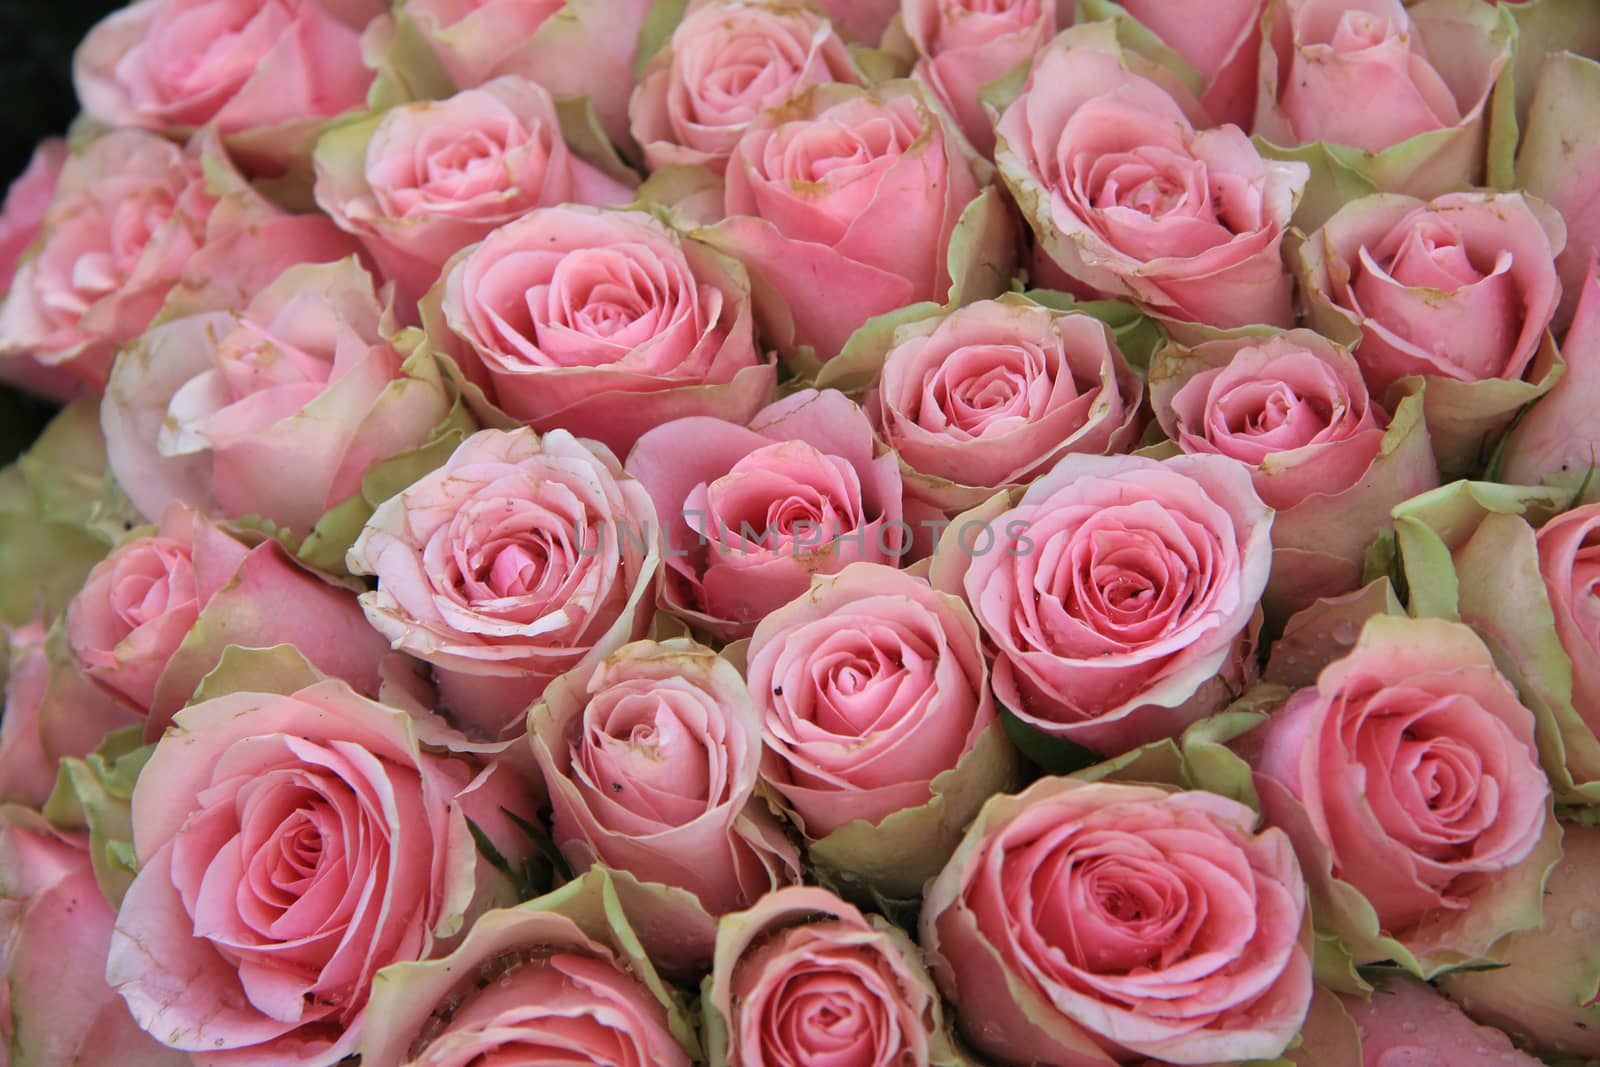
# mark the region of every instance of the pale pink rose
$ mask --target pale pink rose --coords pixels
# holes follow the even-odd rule
[[[147,737],[157,738],[173,714],[192,697],[198,684],[218,663],[225,647],[267,648],[292,643],[311,664],[329,676],[342,678],[367,695],[377,695],[386,641],[367,624],[355,593],[296,563],[278,541],[231,532],[180,506],[172,507],[156,531],[126,541],[95,567],[66,611],[66,636],[74,661],[87,679],[125,706],[147,718]]]
[[[26,168],[8,187],[0,214],[0,292],[9,289],[22,253],[37,239],[46,212],[53,200],[68,154],[67,144],[62,138],[48,138],[37,145]]]
[[[115,917],[96,884],[87,836],[58,833],[32,812],[12,808],[0,817],[0,1061],[20,1067],[70,1067],[81,1064],[102,1063],[130,1067],[183,1067],[191,1062],[186,1055],[163,1047],[139,1029],[126,1006],[106,982],[103,971]]]
[[[1265,160],[1242,131],[1230,125],[1196,132],[1183,106],[1162,85],[1128,68],[1138,58],[1120,51],[1110,24],[1098,23],[1069,29],[1036,58],[1027,86],[999,121],[996,163],[1049,259],[1082,290],[1128,299],[1161,317],[1225,328],[1256,324],[1291,325],[1290,283],[1280,255],[1282,239],[1310,169],[1303,163]]]
[[[807,591],[813,574],[835,573],[854,561],[894,563],[910,537],[902,518],[901,483],[893,455],[878,455],[871,425],[858,407],[840,392],[804,390],[766,407],[746,426],[708,417],[676,420],[644,435],[629,457],[626,469],[646,488],[662,521],[665,564],[658,605],[724,641],[749,636],[767,613]]]
[[[739,138],[761,112],[781,105],[812,86],[828,82],[860,83],[861,77],[845,45],[827,20],[812,10],[780,0],[711,0],[694,5],[643,73],[629,103],[631,129],[651,171],[670,165],[706,165],[721,174]]]
[[[1261,43],[1261,17],[1268,0],[1216,0],[1203,6],[1194,4],[1175,4],[1161,0],[1120,0],[1121,6],[1181,56],[1204,79],[1203,106],[1216,121],[1249,129],[1254,117]]]
[[[956,1006],[964,1035],[981,1053],[1008,1063],[1104,1064],[1151,1059],[1170,1064],[1211,1064],[1276,1059],[1300,1030],[1313,991],[1305,884],[1289,842],[1278,829],[1256,830],[1256,813],[1235,801],[1207,792],[1046,777],[1019,795],[991,797],[948,866],[928,888],[919,936],[940,987]]]
[[[352,257],[336,263],[292,266],[239,310],[202,313],[164,322],[124,351],[113,372],[102,411],[110,468],[133,502],[149,518],[159,517],[173,500],[231,517],[263,516],[303,537],[326,512],[361,491],[362,478],[375,463],[424,444],[450,411],[453,398],[430,359],[408,358],[393,346],[398,329],[388,291],[380,296],[370,275]]]
[[[682,640],[629,643],[589,671],[581,670],[555,680],[529,714],[528,732],[552,805],[551,834],[576,872],[600,863],[643,881],[676,887],[694,894],[712,917],[749,906],[766,893],[798,879],[800,858],[765,804],[755,797],[762,747],[760,715],[737,668],[707,648]]]
[[[372,977],[389,963],[427,958],[477,910],[502,898],[506,890],[478,854],[467,821],[502,831],[494,846],[519,863],[529,852],[504,832],[502,809],[527,814],[526,784],[498,770],[479,771],[467,760],[422,749],[407,713],[364,699],[336,680],[284,695],[242,691],[195,704],[181,711],[140,775],[132,797],[133,842],[140,868],[121,905],[105,973],[145,1031],[211,1067],[327,1067],[357,1051]]]
[[[1004,495],[953,520],[933,559],[935,587],[964,595],[994,651],[994,689],[999,702],[1027,725],[1099,752],[1115,755],[1157,738],[1175,736],[1191,723],[1220,709],[1247,681],[1258,608],[1271,564],[1272,514],[1254,490],[1248,467],[1216,455],[1178,456],[1163,462],[1132,456],[1069,456],[1030,486],[1012,506]]]
[[[1410,951],[1425,973],[1444,963],[1481,958],[1500,937],[1518,927],[1507,895],[1515,891],[1535,901],[1546,869],[1537,848],[1551,818],[1551,792],[1534,743],[1535,721],[1480,640],[1465,625],[1436,619],[1375,616],[1366,622],[1352,651],[1322,670],[1315,686],[1298,690],[1250,739],[1257,788],[1269,820],[1289,831],[1307,871],[1326,870],[1364,896],[1376,916],[1378,932]],[[1345,937],[1359,963],[1373,962],[1350,915],[1333,906],[1318,921]]]
[[[384,278],[397,284],[400,304],[415,304],[436,281],[449,257],[532,208],[571,202],[608,206],[631,202],[634,190],[572,154],[562,136],[553,99],[545,89],[521,77],[507,76],[443,100],[406,104],[330,130],[320,138],[314,155],[317,202],[340,227],[358,237],[377,263]]]
[[[106,17],[89,32],[75,56],[74,83],[87,116],[110,127],[137,127],[182,136],[207,125],[215,128],[247,167],[272,175],[304,162],[319,127],[332,117],[361,105],[373,76],[362,60],[360,37],[367,24],[384,10],[378,0],[141,0]]]
[[[909,0],[901,5],[905,29],[920,55],[913,75],[928,86],[941,104],[955,117],[966,137],[982,155],[993,155],[994,127],[979,98],[982,89],[1032,58],[1057,33],[1058,0]]]
[[[722,1062],[749,1067],[806,1067],[824,1063],[852,1067],[892,1067],[933,1062],[943,1042],[940,1000],[909,938],[879,916],[867,916],[823,888],[795,887],[770,894],[747,911],[724,918],[718,933],[715,963],[705,993],[711,1046],[723,1050]]]
[[[846,34],[852,40],[868,46],[878,46],[893,17],[900,9],[900,0],[818,0],[818,5]]]
[[[925,299],[943,303],[951,283],[947,250],[961,212],[980,192],[971,163],[915,83],[892,80],[868,90],[842,85],[817,86],[781,109],[765,113],[753,123],[735,149],[728,166],[724,207],[727,218],[704,233],[709,241],[743,261],[757,281],[757,310],[764,335],[787,357],[806,347],[822,363],[834,356],[866,319]]]
[[[438,316],[423,308],[433,338],[502,411],[542,432],[556,428],[602,442],[622,457],[645,431],[676,418],[713,414],[745,420],[773,398],[776,365],[756,347],[749,280],[739,265],[698,241],[682,237],[653,216],[639,211],[605,211],[568,205],[536,210],[494,232],[453,260],[430,300],[443,304]]]
[[[1600,610],[1600,509],[1600,505],[1589,504],[1564,512],[1545,524],[1537,533],[1539,567],[1550,601],[1558,636],[1572,663],[1573,706],[1591,728],[1600,734]]]
[[[1345,995],[1338,999],[1361,1036],[1362,1067],[1448,1067],[1452,1056],[1474,1056],[1508,1067],[1542,1067],[1539,1060],[1515,1049],[1505,1032],[1475,1023],[1462,1010],[1421,981],[1403,975],[1385,978],[1368,997]]]
[[[451,722],[472,736],[497,741],[523,729],[522,714],[557,675],[597,663],[628,642],[643,637],[653,612],[650,598],[660,559],[659,530],[649,495],[603,447],[555,430],[541,438],[528,429],[511,432],[485,430],[465,440],[445,464],[379,506],[349,553],[351,571],[378,576],[378,589],[361,597],[370,622],[398,648],[434,665]]]

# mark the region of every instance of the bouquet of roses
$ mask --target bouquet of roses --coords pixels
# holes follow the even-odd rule
[[[603,1067],[1447,1067],[1600,1061],[1600,427],[1600,5],[1591,0],[394,0],[138,0],[92,29],[74,60],[81,119],[14,182],[0,218],[0,379],[66,405],[0,482],[0,1064],[241,1067],[599,1065]]]

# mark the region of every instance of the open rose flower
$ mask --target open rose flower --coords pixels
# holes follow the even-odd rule
[[[213,1065],[330,1065],[357,1051],[371,979],[386,964],[428,957],[439,939],[456,935],[467,913],[499,899],[505,891],[478,857],[467,820],[482,828],[502,808],[526,813],[523,782],[420,747],[408,714],[361,698],[341,682],[329,680],[286,696],[244,691],[197,703],[181,711],[140,775],[132,796],[132,826],[139,871],[120,906],[105,977],[122,995],[141,1027],[163,1043]],[[496,848],[511,848],[516,840],[502,834]]]
[[[172,500],[232,517],[259,515],[304,536],[326,512],[360,492],[363,477],[375,463],[424,444],[449,413],[453,399],[430,357],[407,358],[392,344],[397,328],[391,306],[375,292],[373,280],[353,257],[336,263],[291,267],[238,312],[210,312],[178,318],[150,330],[117,361],[102,413],[112,471],[135,505],[148,517],[160,516]]]
[[[370,696],[379,692],[379,664],[388,644],[367,624],[355,594],[294,562],[277,540],[246,539],[176,505],[155,531],[125,542],[97,565],[67,610],[66,635],[73,658],[86,677],[126,706],[148,717],[147,733],[153,740],[216,665],[227,646],[262,648],[291,643],[319,670],[347,681]]]
[[[1559,851],[1549,789],[1534,742],[1535,720],[1472,631],[1459,623],[1378,615],[1367,620],[1352,651],[1322,670],[1315,685],[1299,690],[1267,720],[1252,743],[1256,783],[1268,820],[1289,832],[1306,871],[1330,905],[1319,909],[1318,922],[1340,936],[1357,963],[1394,959],[1426,979],[1442,968],[1483,959],[1503,935],[1538,923],[1542,880]]]
[[[750,905],[767,892],[798,880],[799,857],[765,804],[754,798],[762,747],[760,715],[737,668],[706,647],[681,639],[628,644],[589,671],[581,670],[556,679],[531,711],[527,730],[552,803],[551,836],[575,870],[581,871],[598,862],[645,882],[686,889],[699,900],[703,913],[674,908],[671,952],[653,951],[663,965],[667,956],[696,955],[702,968],[709,961],[716,932],[712,917]],[[645,938],[665,924],[659,919],[639,929]],[[670,897],[645,907],[657,911],[672,904]]]
[[[1277,830],[1256,831],[1256,814],[1240,803],[1206,792],[1047,777],[1017,796],[995,796],[986,805],[952,860],[930,886],[923,905],[920,940],[941,988],[958,1008],[964,1036],[982,1053],[1008,1063],[1110,1064],[1147,1058],[1171,1064],[1212,1064],[1277,1058],[1301,1028],[1312,992],[1304,881],[1287,838]]]
[[[954,519],[933,557],[934,586],[965,596],[994,651],[994,693],[1006,709],[1034,728],[1102,753],[1117,754],[1158,738],[1175,736],[1191,723],[1220,709],[1246,682],[1260,599],[1270,570],[1272,515],[1253,488],[1248,467],[1217,455],[1178,456],[1163,462],[1132,456],[1092,457],[1073,455],[1031,485],[1014,504],[1003,495]]]
[[[452,721],[469,735],[495,741],[523,728],[522,713],[557,675],[601,660],[645,632],[652,613],[650,597],[660,558],[656,512],[644,487],[624,474],[614,457],[603,448],[556,430],[542,437],[523,429],[513,432],[485,430],[465,440],[446,463],[379,507],[348,555],[351,571],[378,576],[378,589],[361,597],[370,621],[396,647],[434,665]]]
[[[344,229],[357,236],[376,261],[384,277],[397,283],[401,304],[415,304],[436,281],[449,257],[504,224],[536,207],[572,202],[608,206],[632,201],[632,189],[573,155],[562,137],[554,102],[545,89],[521,77],[507,76],[443,100],[402,105],[332,129],[320,138],[315,153],[317,203]]]
[[[10,808],[0,818],[0,979],[6,1010],[0,1016],[0,1058],[19,1067],[67,1067],[83,1063],[115,1063],[129,1067],[182,1067],[192,1061],[185,1054],[165,1048],[139,1029],[121,998],[104,982],[103,971],[115,915],[101,895],[92,868],[88,842],[80,836],[59,834],[34,813]]]
[[[362,60],[360,37],[367,23],[383,10],[375,0],[139,0],[105,18],[88,33],[75,57],[74,82],[86,115],[107,126],[143,128],[181,137],[207,124],[217,129],[251,168],[274,174],[304,162],[319,127],[328,119],[361,104],[373,76]]]
[[[1515,1067],[1542,1067],[1539,1060],[1515,1049],[1504,1032],[1472,1022],[1457,1006],[1444,999],[1429,986],[1411,977],[1395,976],[1384,979],[1368,997],[1342,996],[1340,1002],[1359,1032],[1363,1065],[1414,1064],[1424,1067],[1442,1062],[1443,1049],[1459,1056],[1497,1057],[1490,1062]]]
[[[1409,7],[1401,0],[1272,0],[1266,5],[1254,132],[1280,147],[1324,142],[1362,152],[1358,165],[1381,190],[1430,197],[1465,184],[1479,184],[1485,171],[1486,116],[1497,79],[1510,60],[1515,30],[1511,20],[1480,0],[1431,0]]]
[[[743,133],[761,112],[779,106],[810,87],[827,82],[857,83],[862,80],[844,43],[827,20],[813,10],[781,0],[709,0],[689,12],[644,71],[630,101],[631,129],[652,171],[670,165],[706,165],[720,173]]]
[[[766,747],[762,776],[798,819],[812,844],[812,862],[846,872],[894,898],[916,898],[924,882],[943,864],[984,797],[1016,784],[1018,765],[997,721],[977,626],[959,598],[934,591],[924,578],[878,564],[860,563],[814,580],[810,592],[764,617],[747,649],[749,684],[763,718]]]
[[[1267,0],[1219,0],[1203,5],[1173,4],[1160,0],[1120,0],[1121,6],[1155,34],[1201,75],[1204,85],[1201,103],[1217,122],[1251,128],[1255,115],[1258,69],[1261,47],[1261,17]]]
[[[901,484],[893,455],[878,455],[870,422],[855,404],[838,391],[804,390],[768,406],[746,426],[711,418],[680,419],[645,434],[629,457],[627,470],[644,485],[661,516],[666,564],[658,600],[661,608],[726,641],[749,636],[766,613],[807,592],[813,574],[835,573],[854,561],[894,563],[910,538],[902,517]]]
[[[1051,262],[1079,287],[1103,295],[1126,298],[1163,317],[1223,328],[1259,324],[1291,325],[1290,282],[1280,258],[1282,238],[1309,172],[1305,164],[1264,160],[1241,129],[1229,126],[1196,132],[1183,108],[1163,87],[1129,68],[1138,58],[1122,52],[1111,23],[1094,23],[1068,30],[1036,57],[1026,90],[1004,113],[998,127],[997,165]]]
[[[764,335],[788,358],[801,358],[800,349],[810,349],[812,361],[827,362],[868,318],[923,300],[943,302],[952,283],[947,253],[959,217],[980,191],[971,164],[914,82],[892,81],[868,90],[842,85],[817,86],[783,108],[758,117],[738,144],[728,165],[724,208],[728,218],[703,233],[707,240],[743,261],[757,280],[757,309]]]
[[[1347,204],[1307,239],[1300,251],[1302,286],[1313,328],[1352,347],[1370,388],[1379,394],[1402,376],[1421,375],[1427,378],[1426,407],[1436,452],[1448,473],[1472,468],[1486,442],[1504,428],[1518,409],[1550,388],[1547,332],[1562,292],[1553,260],[1566,240],[1561,218],[1540,203],[1517,193],[1451,193],[1428,202],[1397,195],[1374,195]]]
[[[1418,397],[1405,397],[1394,420],[1370,398],[1356,362],[1346,350],[1309,331],[1297,330],[1279,335],[1207,342],[1190,349],[1170,344],[1155,356],[1150,373],[1152,404],[1165,432],[1184,452],[1226,455],[1249,466],[1260,499],[1275,510],[1273,529],[1274,561],[1266,599],[1284,617],[1318,598],[1347,592],[1360,586],[1367,549],[1389,525],[1392,507],[1439,484]]]
[[[648,214],[564,206],[536,210],[496,231],[453,261],[422,312],[432,337],[503,412],[542,431],[559,428],[602,442],[623,457],[642,433],[673,418],[711,414],[745,420],[772,399],[777,370],[755,343],[749,280],[741,266],[696,240],[685,239]]]
[[[943,1062],[948,1054],[940,1001],[910,939],[879,916],[869,918],[822,888],[796,887],[772,893],[747,911],[724,918],[718,932],[715,963],[705,991],[709,1051],[712,1063],[757,1067],[805,1067],[821,1063],[874,1067]]]
[[[691,1067],[693,1040],[674,997],[639,950],[604,871],[597,870],[520,907],[489,912],[478,918],[456,951],[438,960],[389,966],[376,977],[361,1051],[363,1063],[416,1067],[461,1067],[466,1064],[588,1063],[635,1067]]]

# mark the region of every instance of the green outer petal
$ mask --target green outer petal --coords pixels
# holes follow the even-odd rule
[[[952,232],[947,252],[947,268],[952,281],[946,303],[957,306],[1000,295],[1008,289],[1016,263],[1016,251],[1020,243],[1012,219],[999,189],[992,185],[983,189],[976,198],[964,206]]]
[[[1360,589],[1337,597],[1322,599],[1291,617],[1272,649],[1264,677],[1267,682],[1293,689],[1315,685],[1321,670],[1355,646],[1363,624],[1374,615],[1403,616],[1404,609],[1388,578],[1378,578]]]
[[[195,690],[192,701],[196,703],[238,692],[261,692],[289,696],[303,688],[325,680],[325,676],[314,667],[293,644],[281,644],[268,648],[249,648],[233,645],[224,648],[214,667],[201,681]]]
[[[1485,468],[1501,435],[1509,428],[1521,410],[1551,391],[1563,376],[1567,367],[1548,332],[1528,372],[1528,380],[1489,379],[1472,383],[1432,375],[1425,377],[1424,404],[1429,433],[1443,477],[1475,475]],[[1403,379],[1391,388],[1391,395],[1407,380]]]
[[[368,107],[376,112],[413,101],[446,98],[454,93],[455,87],[425,35],[401,4],[386,27],[388,35],[380,37],[370,33],[364,43],[366,64],[377,72],[367,97]]]
[[[97,750],[82,759],[63,758],[56,787],[43,809],[44,818],[61,830],[88,830],[93,868],[100,888],[113,909],[118,907],[136,872],[132,841],[131,797],[136,781],[156,746],[142,744],[142,727],[136,726],[110,733]]]

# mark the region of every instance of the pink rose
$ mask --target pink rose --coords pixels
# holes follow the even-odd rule
[[[1155,356],[1150,371],[1152,404],[1165,432],[1185,453],[1226,455],[1250,467],[1257,494],[1276,512],[1273,524],[1274,562],[1266,599],[1285,616],[1318,598],[1347,592],[1361,585],[1367,548],[1389,527],[1392,507],[1439,484],[1418,401],[1408,398],[1402,418],[1394,420],[1371,400],[1356,361],[1346,350],[1305,329],[1279,335],[1212,341],[1187,349],[1169,345]]]
[[[1046,777],[1019,795],[991,797],[948,866],[929,887],[923,904],[920,939],[941,989],[958,1007],[964,1035],[981,1053],[1008,1063],[1102,1064],[1148,1057],[1167,1064],[1209,1064],[1276,1059],[1299,1031],[1312,993],[1305,885],[1288,840],[1275,828],[1256,832],[1256,814],[1238,802],[1207,792]]]
[[[562,138],[554,102],[545,89],[520,77],[503,77],[445,100],[406,104],[330,130],[320,138],[315,154],[317,202],[342,228],[358,237],[377,262],[385,278],[398,283],[400,304],[415,304],[438,279],[446,262],[454,253],[535,207],[574,202],[604,206],[631,202],[633,189],[574,156]]]
[[[67,144],[62,138],[48,138],[37,145],[25,170],[8,186],[0,216],[0,292],[9,289],[20,257],[38,236],[46,212],[53,200],[68,154]]]
[[[1291,325],[1290,282],[1279,256],[1282,238],[1310,170],[1304,164],[1265,160],[1238,127],[1226,126],[1198,132],[1166,88],[1128,68],[1138,58],[1120,51],[1111,23],[1095,23],[1068,30],[1036,57],[1027,87],[999,120],[996,163],[1050,261],[1084,290],[1130,300],[1161,317],[1225,328],[1254,324]]]
[[[504,412],[542,432],[556,428],[601,441],[622,456],[647,430],[678,417],[715,414],[743,420],[772,399],[776,368],[756,345],[748,279],[739,265],[697,241],[685,239],[649,214],[564,206],[536,210],[499,229],[452,261],[423,312],[433,338]]]
[[[1596,612],[1596,595],[1600,588],[1600,505],[1590,504],[1564,512],[1547,522],[1537,533],[1539,570],[1548,594],[1558,636],[1572,663],[1572,705],[1600,737],[1600,613]]]
[[[877,455],[872,427],[858,407],[837,391],[802,390],[763,409],[747,427],[713,418],[683,418],[645,434],[630,455],[626,469],[646,488],[662,521],[666,566],[658,600],[661,608],[726,641],[750,635],[764,615],[807,591],[813,574],[836,573],[853,561],[894,562],[910,537],[902,520],[901,484],[893,456]]]
[[[715,965],[705,989],[708,1039],[714,1062],[753,1067],[806,1067],[822,1063],[851,1067],[891,1067],[947,1061],[940,1001],[910,939],[879,916],[868,917],[822,888],[794,887],[769,894],[748,911],[725,917],[718,932]]]
[[[608,450],[555,430],[542,438],[525,428],[514,432],[485,430],[465,440],[444,465],[378,507],[348,555],[351,571],[378,576],[378,589],[361,597],[370,622],[398,648],[434,665],[449,718],[469,735],[497,741],[523,729],[522,714],[558,674],[594,665],[646,631],[653,610],[649,600],[660,559],[656,514],[645,488],[627,476]]]
[[[157,326],[122,354],[112,375],[102,413],[112,471],[135,505],[148,517],[160,516],[172,500],[232,517],[259,515],[300,535],[311,532],[326,512],[361,492],[363,477],[375,463],[424,444],[450,411],[453,398],[429,356],[405,356],[393,344],[398,329],[387,294],[381,300],[370,277],[354,258],[335,263],[293,266],[240,310],[186,316]]]
[[[1117,754],[1159,738],[1175,736],[1193,722],[1216,711],[1245,686],[1261,597],[1271,563],[1272,514],[1255,492],[1246,466],[1217,455],[1179,456],[1163,462],[1132,456],[1092,457],[1071,455],[1030,486],[1013,505],[1005,495],[955,518],[933,558],[934,586],[964,595],[994,651],[994,694],[1006,709],[1034,728],[1099,752]]]
[[[952,233],[963,210],[980,192],[971,165],[914,83],[893,80],[869,90],[839,85],[817,86],[778,111],[766,112],[749,127],[729,162],[724,206],[727,219],[705,232],[707,240],[743,261],[757,281],[757,309],[764,335],[788,358],[809,347],[813,360],[827,362],[868,318],[923,300],[943,303],[952,281],[947,260]]]
[[[1489,1062],[1515,1067],[1541,1067],[1541,1061],[1515,1050],[1505,1032],[1475,1023],[1458,1008],[1424,983],[1409,977],[1398,976],[1385,979],[1368,997],[1346,996],[1338,998],[1360,1034],[1363,1067],[1404,1067],[1447,1067],[1446,1055],[1496,1057]]]
[[[58,833],[34,813],[13,808],[0,817],[0,1010],[0,1057],[21,1067],[69,1067],[76,1064],[115,1063],[122,1067],[182,1067],[192,1062],[186,1055],[166,1049],[139,1030],[122,999],[105,983],[103,968],[111,938],[114,915],[97,886],[86,839]]]
[[[985,156],[993,155],[994,127],[979,98],[981,90],[1032,58],[1057,33],[1058,0],[910,0],[901,6],[905,28],[919,55],[913,76],[927,85],[941,104],[955,117],[967,139]],[[1070,9],[1061,21],[1070,21]]]
[[[526,811],[519,782],[421,747],[408,714],[361,698],[341,682],[331,680],[286,696],[242,691],[193,705],[181,711],[140,775],[132,800],[133,841],[140,868],[120,907],[106,972],[144,1030],[207,1065],[331,1065],[357,1050],[372,978],[389,963],[425,958],[497,890],[466,825],[506,808]]]
[[[1222,0],[1201,6],[1172,4],[1159,0],[1121,0],[1121,6],[1181,56],[1204,80],[1203,106],[1218,122],[1250,129],[1255,113],[1256,85],[1261,46],[1261,17],[1268,0]]]
[[[644,149],[645,160],[651,171],[670,165],[705,165],[721,173],[741,136],[760,113],[781,105],[808,88],[827,82],[859,83],[862,79],[845,45],[827,20],[810,9],[776,0],[708,0],[693,7],[643,73],[629,103],[632,136]]]
[[[1410,953],[1406,965],[1426,977],[1442,967],[1481,959],[1499,937],[1523,926],[1529,908],[1537,923],[1539,889],[1550,862],[1540,838],[1552,824],[1550,786],[1539,763],[1534,719],[1472,631],[1459,623],[1378,615],[1368,619],[1352,651],[1322,670],[1315,686],[1298,690],[1251,739],[1256,782],[1268,820],[1288,830],[1308,873],[1326,872],[1364,897],[1378,930],[1364,930],[1355,907],[1329,906],[1318,920],[1343,937],[1357,963],[1375,962],[1394,952]]]
[[[212,124],[251,168],[275,174],[305,160],[319,127],[329,118],[362,104],[373,74],[363,65],[359,35],[383,7],[373,0],[140,0],[104,19],[91,30],[75,54],[74,83],[87,116],[108,126],[137,127],[180,136]]]
[[[66,635],[73,659],[85,677],[125,706],[148,718],[146,734],[154,740],[230,646],[264,648],[293,643],[313,666],[375,697],[386,642],[367,624],[355,594],[294,562],[278,541],[228,531],[185,508],[173,506],[157,531],[126,541],[94,568],[66,612]]]
[[[1600,410],[1593,401],[1600,376],[1600,258],[1591,258],[1586,274],[1576,290],[1567,294],[1574,300],[1574,315],[1559,347],[1565,370],[1545,395],[1518,416],[1504,438],[1497,475],[1499,481],[1512,485],[1535,486],[1551,483],[1577,490],[1600,451]]]

